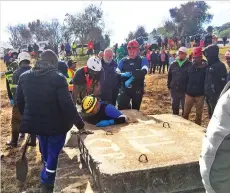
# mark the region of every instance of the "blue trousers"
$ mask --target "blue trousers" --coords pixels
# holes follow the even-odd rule
[[[59,154],[63,147],[65,142],[66,135],[58,135],[56,136],[38,136],[38,137],[40,148],[41,153],[43,158],[44,164],[44,166],[42,170],[40,175],[41,183],[46,184],[54,184],[56,172],[58,158]]]

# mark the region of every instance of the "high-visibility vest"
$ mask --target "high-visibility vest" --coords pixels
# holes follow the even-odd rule
[[[76,44],[72,44],[72,49],[76,49],[77,45]]]
[[[70,82],[74,77],[74,71],[72,69],[68,68],[67,75],[68,73],[67,84],[68,82],[68,87],[69,91],[71,91],[72,93],[73,89],[73,84],[70,84]]]
[[[12,81],[13,73],[12,71],[9,71],[5,73],[5,76],[9,84],[11,92],[12,94],[12,88],[16,88],[13,84],[13,79]]]

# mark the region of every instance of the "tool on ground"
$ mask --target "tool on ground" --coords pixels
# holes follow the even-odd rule
[[[26,155],[26,153],[28,146],[31,136],[29,135],[28,134],[26,141],[25,146],[24,146],[22,154],[20,158],[16,163],[16,176],[19,181],[24,182],[26,180],[28,171],[28,163]]]

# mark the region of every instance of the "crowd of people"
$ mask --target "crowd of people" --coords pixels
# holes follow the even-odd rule
[[[206,100],[211,121],[207,132],[210,139],[218,133],[212,133],[214,128],[209,129],[213,121],[221,134],[222,130],[214,118],[220,122],[224,121],[223,125],[226,138],[222,137],[218,142],[226,142],[224,149],[229,142],[230,133],[227,125],[228,114],[223,121],[220,113],[227,111],[228,103],[218,100],[220,95],[227,100],[229,95],[220,92],[229,92],[225,86],[229,77],[225,66],[219,59],[219,47],[211,42],[203,49],[199,46],[194,48],[192,54],[189,59],[186,46],[181,46],[177,53],[170,54],[166,45],[159,54],[155,49],[149,49],[143,54],[137,40],[131,40],[126,44],[122,44],[119,48],[117,44],[113,48],[107,48],[103,51],[93,51],[94,45],[91,40],[88,45],[89,55],[86,65],[77,69],[77,60],[71,59],[67,62],[59,60],[57,54],[49,49],[43,51],[40,58],[31,69],[31,55],[27,52],[21,52],[16,60],[7,66],[6,81],[8,94],[12,107],[12,117],[11,122],[12,128],[11,139],[6,145],[12,148],[17,148],[19,137],[25,137],[25,133],[29,134],[29,146],[36,146],[36,135],[39,142],[39,147],[43,162],[43,167],[40,177],[41,184],[45,191],[52,191],[55,178],[58,156],[65,143],[66,133],[75,125],[78,129],[80,134],[94,134],[85,128],[85,121],[98,127],[104,127],[127,122],[127,117],[119,110],[130,109],[135,109],[139,111],[144,93],[145,81],[145,75],[153,73],[157,70],[164,73],[166,68],[168,72],[167,86],[171,97],[173,115],[179,115],[180,104],[182,108],[182,116],[187,120],[194,104],[196,108],[196,124],[201,125],[204,102]],[[205,156],[201,158],[202,165],[210,166],[201,168],[204,186],[210,190],[210,180],[207,176],[211,169],[210,162],[206,161]],[[61,50],[66,52],[66,55],[76,52],[76,45],[74,41],[72,46],[61,44]],[[228,65],[230,66],[230,50],[225,54]],[[219,188],[219,181],[212,182]],[[208,149],[203,148],[203,156]],[[230,160],[228,156],[229,161],[225,167],[229,167]],[[223,188],[229,188],[229,179],[228,184]],[[218,110],[214,110],[217,104]],[[212,118],[213,112],[216,117]]]

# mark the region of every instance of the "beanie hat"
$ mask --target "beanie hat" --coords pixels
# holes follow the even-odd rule
[[[193,56],[198,57],[203,55],[202,50],[202,48],[200,47],[195,47],[193,50]]]
[[[58,63],[58,58],[57,56],[52,50],[48,49],[44,51],[41,55],[41,60],[46,62],[50,65],[55,66],[53,67],[57,67]]]

